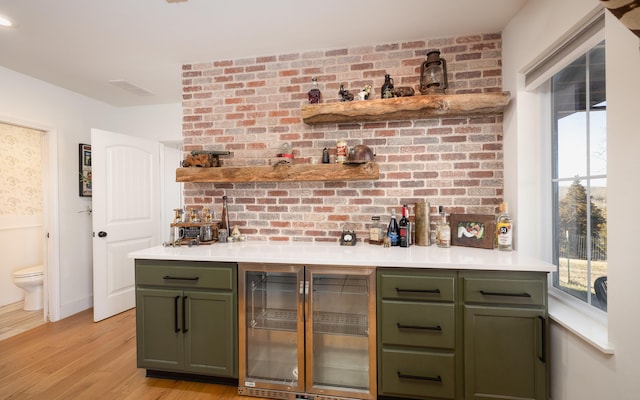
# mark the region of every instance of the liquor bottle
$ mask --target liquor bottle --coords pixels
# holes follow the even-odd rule
[[[440,247],[446,248],[450,247],[451,239],[451,232],[450,227],[446,219],[446,215],[444,211],[442,206],[439,206],[439,211],[441,218],[439,225],[437,226],[436,235],[437,246]]]
[[[402,208],[402,217],[398,223],[399,229],[399,247],[408,247],[412,244],[411,233],[411,223],[408,217],[408,208],[406,204]]]
[[[497,246],[498,250],[507,251],[512,251],[512,242],[513,228],[512,221],[511,217],[508,212],[508,202],[503,202],[500,206],[501,212],[497,218],[496,229],[497,242]]]
[[[223,229],[227,230],[227,234],[230,234],[230,228],[231,230],[229,219],[228,208],[227,199],[227,195],[223,196],[223,207],[221,220],[222,228]]]
[[[315,104],[320,103],[321,95],[321,93],[318,87],[317,78],[313,76],[312,81],[312,89],[309,90],[308,95],[309,103],[311,104]]]
[[[381,98],[384,99],[389,98],[393,98],[393,92],[394,84],[393,79],[389,77],[391,76],[389,74],[385,74],[385,79],[384,83],[381,88]]]
[[[398,225],[395,214],[395,209],[391,209],[391,218],[388,226],[387,233],[390,243],[391,246],[399,246],[399,238],[398,233],[399,230]]]
[[[369,244],[375,245],[379,245],[383,243],[382,228],[380,224],[380,216],[372,216],[370,225],[369,230]]]

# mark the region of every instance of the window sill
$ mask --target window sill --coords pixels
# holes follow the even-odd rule
[[[608,341],[608,329],[606,318],[598,315],[596,310],[589,310],[585,307],[590,307],[574,299],[558,290],[549,290],[549,315],[551,319],[594,347],[603,353],[610,355],[614,354],[614,349]]]

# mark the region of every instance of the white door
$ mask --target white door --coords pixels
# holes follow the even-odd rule
[[[158,245],[160,241],[159,206],[160,202],[159,183],[159,143],[140,138],[100,130],[92,128],[91,133],[92,159],[93,271],[94,321],[98,321],[135,307],[134,262],[127,256],[129,252]]]

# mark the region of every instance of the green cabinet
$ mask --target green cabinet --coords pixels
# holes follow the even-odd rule
[[[548,333],[546,296],[547,290],[546,273],[510,272],[460,272],[460,278],[464,317],[464,334],[465,398],[469,400],[476,399],[520,399],[531,399],[542,400],[548,398]]]
[[[459,317],[456,309],[457,295],[457,272],[428,270],[389,268],[379,268],[377,273],[378,285],[378,392],[381,397],[424,399],[459,399],[462,395],[461,332],[459,328]]]
[[[227,378],[237,378],[237,264],[210,262],[195,262],[148,260],[136,260],[136,308],[137,358],[138,367],[153,370],[194,374]]]

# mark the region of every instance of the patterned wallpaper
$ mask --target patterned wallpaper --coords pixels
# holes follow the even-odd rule
[[[42,214],[43,201],[42,184],[42,132],[26,128],[0,123],[0,216],[21,216]]]

